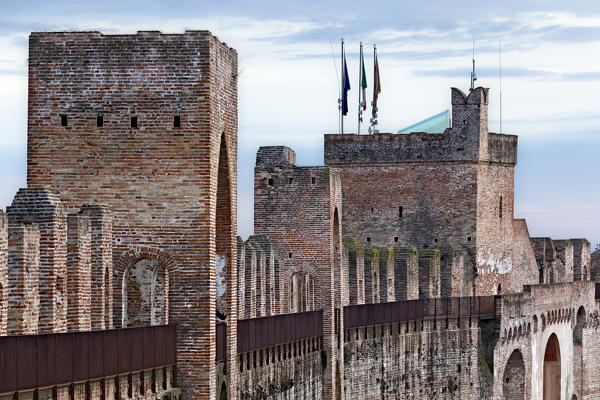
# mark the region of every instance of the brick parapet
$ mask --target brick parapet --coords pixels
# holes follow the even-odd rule
[[[9,224],[37,224],[39,228],[40,241],[39,294],[40,298],[39,333],[52,333],[65,332],[67,328],[67,216],[65,207],[55,192],[44,188],[31,187],[24,189],[19,189],[11,205],[7,209]]]
[[[28,225],[13,221],[9,219],[8,236],[8,280],[9,284],[8,297],[8,316],[7,331],[8,335],[38,334],[45,330],[40,327],[41,300],[40,289],[40,270],[41,266],[40,255],[40,240],[41,236],[39,227],[35,225]]]
[[[112,329],[114,326],[114,307],[120,307],[121,305],[114,302],[113,290],[114,292],[113,249],[113,221],[114,215],[106,206],[85,204],[80,209],[80,214],[89,218],[90,222],[91,282],[91,323],[92,329]]]
[[[343,357],[336,345],[336,334],[334,329],[335,309],[341,310],[343,306],[343,299],[347,298],[344,287],[342,254],[341,215],[342,210],[341,179],[336,170],[328,167],[315,167],[277,166],[262,167],[258,165],[255,169],[254,233],[268,236],[272,241],[276,255],[280,261],[280,272],[291,277],[293,271],[312,271],[314,304],[319,304],[323,310],[323,348],[327,355],[327,361],[323,373],[323,398],[335,398],[336,389],[342,390],[341,386],[335,383],[343,374],[341,361]],[[265,149],[259,149],[260,154]]]
[[[67,243],[67,299],[68,303],[67,314],[67,325],[68,331],[86,331],[91,330],[91,317],[92,299],[93,295],[91,290],[92,276],[91,251],[91,244],[92,230],[90,217],[84,215],[72,214],[67,217],[68,240]]]
[[[436,249],[419,249],[418,253],[419,267],[419,298],[433,298],[440,297],[440,251]]]

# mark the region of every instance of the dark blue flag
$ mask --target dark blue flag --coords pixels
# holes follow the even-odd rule
[[[345,54],[344,57],[344,61],[342,82],[343,84],[342,93],[343,91],[342,98],[342,115],[346,116],[348,112],[348,92],[351,88],[348,74],[346,61]]]

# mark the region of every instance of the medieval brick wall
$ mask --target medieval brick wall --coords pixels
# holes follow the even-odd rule
[[[121,305],[120,292],[118,285],[116,289],[117,295],[113,304],[114,283],[113,270],[113,214],[107,207],[99,205],[82,205],[80,214],[87,216],[90,220],[91,272],[91,292],[92,296],[91,323],[92,329],[113,329],[113,307],[118,310],[114,315],[120,316]],[[115,325],[121,326],[120,319]]]
[[[594,284],[589,282],[567,282],[550,285],[525,286],[523,292],[506,294],[502,296],[502,311],[500,329],[500,339],[494,350],[494,395],[500,398],[513,388],[506,386],[506,370],[510,363],[510,358],[514,351],[518,351],[523,358],[525,378],[524,382],[525,398],[538,399],[546,398],[544,392],[548,377],[544,369],[547,359],[545,352],[548,343],[552,336],[556,337],[559,345],[560,379],[557,386],[562,398],[572,399],[573,394],[582,399],[582,389],[588,386],[586,381],[597,381],[595,363],[591,359],[595,353],[595,341],[589,336],[592,331],[586,330],[585,320],[597,310],[594,298],[595,291]]]
[[[514,243],[513,246],[513,272],[511,278],[511,288],[516,291],[521,291],[523,286],[534,284],[539,282],[539,271],[526,222],[524,219],[514,219],[513,224]]]
[[[129,35],[106,35],[96,32],[66,33],[33,33],[30,38],[29,73],[28,186],[50,186],[61,193],[68,208],[73,210],[84,203],[104,204],[114,211],[114,282],[121,282],[128,269],[143,258],[159,261],[159,272],[169,281],[168,302],[169,322],[178,323],[178,383],[191,398],[213,396],[215,391],[215,347],[216,274],[217,255],[224,262],[228,283],[237,281],[235,250],[237,122],[237,54],[207,31],[191,31],[178,35],[165,35],[153,31]],[[236,284],[230,284],[225,295],[228,317],[228,365],[234,387],[236,383]],[[114,287],[115,303],[119,304],[121,287]],[[120,325],[122,315],[112,318]]]
[[[596,248],[594,252],[590,254],[590,264],[591,266],[590,279],[594,281],[599,282],[600,280],[600,249]]]
[[[40,283],[41,279],[40,242],[41,234],[38,225],[26,225],[9,220],[8,235],[8,316],[7,331],[8,335],[39,334],[40,308]]]
[[[438,249],[419,249],[397,245],[385,247],[373,247],[361,244],[356,238],[344,238],[344,263],[349,295],[349,304],[359,304],[409,300],[421,298],[471,296],[473,287],[472,270],[471,264],[465,263],[463,250],[456,245],[444,244]]]
[[[92,277],[91,252],[91,222],[88,216],[77,214],[68,215],[67,222],[68,235],[67,248],[67,318],[69,331],[84,331],[91,330],[91,303],[92,293],[91,289]]]
[[[479,346],[479,330],[477,322],[451,320],[434,322],[430,320],[352,329],[346,334],[345,351],[345,399],[394,399],[398,398],[473,399],[487,398],[481,395],[480,385]]]
[[[329,398],[342,391],[341,372],[343,357],[341,346],[336,346],[334,327],[334,308],[341,310],[347,297],[342,259],[341,217],[341,184],[339,175],[336,170],[328,167],[295,167],[295,155],[291,149],[284,147],[262,147],[258,150],[255,169],[254,230],[255,234],[268,236],[272,241],[274,250],[280,262],[280,275],[289,277],[285,281],[297,288],[300,279],[307,275],[313,282],[314,303],[323,309],[323,347],[327,355],[327,362],[323,372],[323,397]],[[282,300],[282,312],[289,310],[289,301]],[[292,294],[292,299],[300,297],[297,291]],[[282,293],[290,293],[282,288]]]
[[[352,236],[376,246],[397,243],[425,248],[438,246],[442,243],[452,243],[464,249],[464,263],[473,265],[477,271],[473,288],[475,294],[482,295],[495,293],[499,284],[509,288],[513,257],[513,172],[516,161],[516,136],[488,133],[487,124],[488,89],[477,88],[467,96],[456,89],[452,89],[453,125],[442,134],[413,133],[406,135],[385,134],[367,135],[325,135],[325,164],[339,169],[343,186],[343,227],[345,236]]]
[[[238,391],[240,399],[261,399],[265,398],[274,399],[318,399],[322,398],[323,387],[322,362],[320,339],[314,338],[285,344],[248,353],[240,354],[240,383]]]
[[[280,305],[282,301],[289,304],[289,284],[280,273],[280,263],[275,254],[273,245],[267,236],[255,235],[244,241],[238,236],[238,314],[239,318],[249,318],[276,315],[281,313]],[[314,310],[314,303],[308,302],[302,311]],[[312,296],[312,293],[308,293],[307,298]],[[307,283],[312,282],[307,279]]]
[[[31,188],[20,189],[13,200],[11,206],[7,207],[7,213],[10,225],[18,226],[20,224],[36,224],[39,229],[39,323],[37,329],[39,333],[52,333],[65,332],[67,327],[67,216],[65,208],[56,192],[47,189]]]

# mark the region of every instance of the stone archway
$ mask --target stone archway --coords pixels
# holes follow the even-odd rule
[[[524,399],[525,395],[525,366],[522,354],[519,350],[514,350],[505,365],[503,377],[503,393],[504,399],[511,400]]]
[[[557,336],[553,333],[548,340],[545,350],[544,355],[543,380],[543,400],[560,400],[561,396],[561,359],[559,342]]]
[[[114,290],[114,322],[116,327],[125,327],[167,324],[169,320],[169,291],[170,283],[175,267],[175,262],[168,254],[158,249],[146,247],[134,247],[122,255],[114,264],[114,273],[121,290]]]
[[[314,309],[315,285],[315,280],[316,274],[313,268],[305,264],[302,266],[293,266],[286,270],[281,276],[281,281],[284,287],[282,301],[283,311],[291,313],[298,312],[310,311]]]

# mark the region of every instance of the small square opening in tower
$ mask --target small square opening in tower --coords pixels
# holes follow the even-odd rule
[[[177,115],[178,116],[174,116],[173,121],[173,127],[176,128],[180,128],[181,126],[181,117]]]
[[[289,184],[292,184],[293,182],[293,178],[289,178]]]
[[[467,238],[468,241],[471,241],[472,239],[471,235],[470,237],[469,235]]]
[[[67,126],[68,124],[68,120],[67,115],[60,115],[61,121],[61,126]]]
[[[396,236],[395,238],[394,236],[394,242],[398,242],[399,240],[400,239]]]
[[[103,117],[102,115],[98,115],[97,118],[97,127],[103,127]]]
[[[371,212],[374,212],[374,207],[371,207]]]
[[[371,238],[370,237],[366,237],[366,241],[369,242],[371,241]]]
[[[288,258],[290,258],[290,260],[293,256],[292,252],[289,252],[288,254]]]
[[[314,184],[316,183],[316,178],[315,177],[311,177],[311,183]]]
[[[273,186],[274,182],[273,178],[268,178],[268,185]]]
[[[138,117],[136,116],[132,116],[131,119],[131,127],[134,128],[138,128]]]

